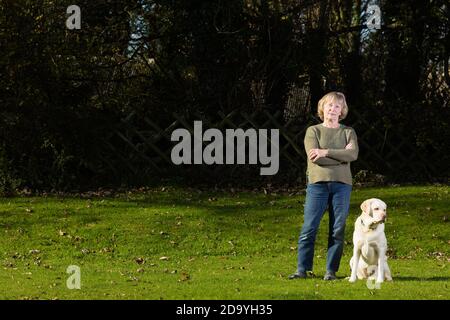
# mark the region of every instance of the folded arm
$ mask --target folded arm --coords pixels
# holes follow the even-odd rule
[[[304,144],[305,149],[308,159],[309,157],[309,151],[312,149],[320,149],[319,144],[316,136],[311,128],[308,128],[305,135]],[[317,159],[313,162],[313,163],[324,166],[331,165],[338,165],[344,162],[336,159],[332,159],[328,157],[322,157]]]
[[[340,149],[328,149],[327,157],[336,160],[340,161],[347,162],[355,161],[358,157],[359,147],[358,148],[357,137],[355,131],[352,129],[350,133],[349,142],[350,148]]]
[[[312,161],[316,164],[323,166],[338,165],[343,163],[343,161],[339,161],[331,158],[325,157],[321,157],[323,158],[319,158],[314,161]]]

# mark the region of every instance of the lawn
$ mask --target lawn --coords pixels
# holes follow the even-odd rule
[[[274,192],[270,190],[252,191],[199,190],[169,186],[115,194],[51,195],[0,198],[0,299],[313,299],[450,299],[450,265],[450,214],[449,187],[432,185],[355,189],[352,195],[350,212],[346,233],[346,245],[337,281],[327,282],[322,280],[325,269],[326,245],[328,218],[323,219],[317,239],[314,270],[316,277],[305,280],[288,280],[287,276],[295,270],[297,237],[303,220],[304,192],[298,191]],[[395,281],[370,289],[363,280],[351,285],[345,278],[350,274],[349,261],[352,249],[351,240],[354,221],[360,213],[360,202],[371,197],[382,198],[388,205],[388,218],[386,228],[389,250],[389,263]],[[77,265],[81,271],[81,289],[68,289],[66,282],[70,275],[65,271],[69,265]]]

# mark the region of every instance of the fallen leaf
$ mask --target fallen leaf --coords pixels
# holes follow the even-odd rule
[[[179,281],[186,281],[190,280],[190,275],[188,273],[184,272],[182,272],[180,277]]]

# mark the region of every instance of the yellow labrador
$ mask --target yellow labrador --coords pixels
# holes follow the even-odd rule
[[[355,229],[353,235],[353,255],[350,261],[351,273],[349,281],[354,283],[357,279],[376,279],[376,283],[381,283],[385,280],[392,281],[391,273],[387,261],[386,250],[387,252],[387,242],[384,230],[385,228],[384,223],[386,219],[386,203],[379,199],[373,198],[364,201],[361,205],[362,214],[357,219],[355,223]]]

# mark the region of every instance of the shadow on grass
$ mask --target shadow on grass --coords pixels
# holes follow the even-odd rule
[[[414,277],[406,276],[402,276],[400,277],[393,277],[393,281],[395,282],[396,281],[450,281],[450,277]]]
[[[116,204],[121,202],[125,204],[131,202],[144,207],[186,207],[207,209],[214,213],[221,215],[226,215],[234,213],[238,209],[264,209],[268,208],[285,209],[288,204],[290,208],[298,210],[303,210],[305,195],[288,196],[287,194],[280,193],[275,195],[258,192],[249,191],[239,192],[231,192],[211,190],[203,191],[176,189],[160,192],[153,192],[141,194],[142,197],[135,198],[132,195],[129,199],[128,196],[104,198],[115,202]],[[404,193],[399,194],[395,193],[391,195],[386,194],[386,190],[374,189],[381,193],[379,197],[386,202],[397,209],[412,208],[422,207],[424,209],[430,206],[430,196],[434,201],[437,194],[421,190],[412,190],[398,189]],[[354,199],[351,204],[350,211],[356,215],[360,214],[360,202],[369,196],[364,195],[371,189],[361,189],[353,193]],[[432,212],[448,206],[448,201],[443,198],[435,203],[430,214],[432,217]],[[419,214],[420,210],[415,209],[411,214]],[[93,200],[100,199],[104,199],[101,197],[92,197]],[[223,200],[217,203],[217,199]]]
[[[66,200],[77,200],[86,201],[90,199],[96,202],[98,200],[103,199],[114,202],[113,207],[127,207],[133,204],[142,207],[158,208],[173,207],[180,209],[187,208],[192,208],[205,209],[213,214],[221,216],[232,216],[238,212],[247,211],[265,211],[269,208],[277,210],[290,209],[302,212],[305,195],[296,195],[291,197],[284,194],[271,195],[271,194],[266,195],[261,192],[254,192],[250,191],[240,192],[226,192],[217,190],[196,191],[195,189],[189,190],[175,188],[161,192],[156,191],[140,194],[136,197],[125,194],[119,197],[101,197],[94,196],[86,198],[80,198],[72,196],[64,197],[49,197],[40,201],[60,202]],[[364,194],[368,191],[377,191],[383,194],[380,196],[390,205],[403,208],[411,207],[413,208],[430,206],[429,202],[430,192],[426,192],[422,190],[404,190],[405,194],[400,195],[396,194],[391,195],[385,194],[386,190],[374,189],[361,189],[353,193],[354,199],[350,206],[351,218],[360,214],[359,206],[361,197],[366,198]],[[433,209],[435,210],[447,207],[448,203],[443,198]],[[413,211],[411,215],[419,214],[420,210]],[[103,209],[107,208],[108,204],[101,208]],[[440,222],[441,217],[436,217]]]
[[[396,276],[393,277],[393,282],[400,281],[442,281],[447,282],[445,281],[450,281],[450,277],[422,277],[402,276],[394,277]],[[329,281],[331,282],[335,282],[348,281],[349,277],[347,276],[337,276],[337,279],[334,281]],[[323,280],[323,276],[320,275],[320,274],[307,278],[306,280]],[[299,282],[305,281],[305,279],[295,279],[293,280],[289,280],[294,282],[296,281],[300,281]],[[362,279],[364,280],[358,280],[361,281],[366,281],[366,279]]]

